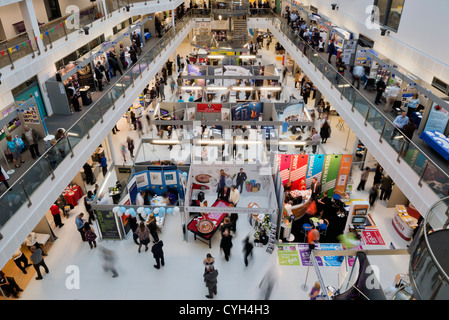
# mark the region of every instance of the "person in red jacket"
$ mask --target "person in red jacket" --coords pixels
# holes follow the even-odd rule
[[[61,220],[61,216],[62,210],[57,206],[59,205],[54,204],[50,207],[50,211],[53,217],[55,224],[56,227],[60,227],[60,228],[64,225]]]

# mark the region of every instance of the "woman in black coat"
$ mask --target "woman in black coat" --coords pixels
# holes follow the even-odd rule
[[[326,142],[330,135],[329,132],[329,127],[330,127],[327,121],[327,119],[323,124],[320,130],[320,135],[322,139],[322,143],[326,143]]]
[[[376,186],[380,185],[381,182],[383,177],[383,168],[379,165],[377,165],[374,177],[373,185]]]

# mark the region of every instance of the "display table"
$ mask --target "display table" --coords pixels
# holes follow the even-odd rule
[[[447,137],[443,134],[437,131],[423,131],[420,135],[419,137],[444,158],[449,161],[449,138]]]
[[[411,240],[414,228],[418,227],[417,226],[417,219],[416,219],[408,214],[406,208],[402,205],[397,205],[395,214],[393,218],[392,223],[394,228],[401,237],[402,238],[407,241]]]
[[[226,213],[208,213],[206,219],[202,216],[199,216],[191,220],[187,226],[187,229],[194,234],[194,239],[197,240],[197,238],[204,239],[211,249],[211,240],[216,231],[218,230],[220,225],[226,216]],[[210,232],[205,233],[200,231],[199,228],[201,225],[203,220],[207,220],[211,221],[213,225],[211,227]],[[231,204],[221,200],[217,200],[211,207],[230,207]]]
[[[48,240],[50,239],[50,235],[49,234],[35,233],[36,238],[36,242],[42,246],[44,252],[42,253],[46,254],[47,252],[47,248],[46,248]]]
[[[166,200],[167,199],[161,196],[156,196],[151,199],[150,204],[154,206],[165,206],[167,205]]]
[[[122,192],[122,189],[117,187],[109,187],[108,189],[109,195],[112,199],[114,204],[118,204],[119,203]]]
[[[83,194],[83,193],[80,187],[76,185],[72,185],[74,186],[68,186],[62,193],[67,203],[71,204],[71,205],[75,206],[77,205],[80,198],[82,198]]]
[[[91,104],[92,102],[92,100],[90,92],[90,88],[89,86],[85,86],[79,90],[83,106],[87,106]]]
[[[299,196],[302,196],[302,203],[298,204],[292,206],[292,213],[297,221],[300,218],[305,214],[308,207],[309,203],[308,203],[311,197],[311,190],[294,190],[289,193],[295,198]]]

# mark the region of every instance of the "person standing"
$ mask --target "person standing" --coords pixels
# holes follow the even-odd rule
[[[411,140],[412,140],[414,133],[417,129],[417,127],[414,123],[414,119],[410,117],[408,123],[403,126],[402,131],[404,135],[407,139],[405,139],[405,143],[403,152],[403,156],[405,156],[406,150],[407,152]]]
[[[100,160],[99,167],[101,167],[102,171],[104,177],[106,177],[107,171],[108,169],[107,164],[107,160],[104,154],[102,154],[104,153],[100,154]]]
[[[133,158],[134,158],[133,152],[135,147],[134,144],[134,140],[129,137],[127,137],[127,148],[129,151],[132,159]]]
[[[335,49],[335,45],[333,40],[332,39],[328,47],[328,63],[331,64],[331,59],[334,53]]]
[[[206,295],[206,298],[212,299],[214,295],[218,294],[217,293],[217,284],[218,270],[212,265],[210,265],[208,269],[206,271],[203,276],[206,284],[206,286],[208,289],[208,295]]]
[[[84,214],[82,213],[80,213],[75,219],[75,223],[78,231],[79,231],[83,242],[86,241],[85,236],[84,228],[84,224],[85,222],[83,218]]]
[[[212,266],[214,265],[215,261],[215,260],[211,254],[209,253],[207,253],[206,257],[203,261],[203,264],[205,268],[204,271],[205,272]]]
[[[13,277],[9,277],[4,274],[3,271],[0,271],[0,286],[1,288],[4,292],[7,297],[11,296],[12,294],[14,298],[18,298],[18,294],[24,290],[20,288],[17,283]]]
[[[120,75],[123,75],[123,73],[119,64],[117,60],[113,55],[112,57],[109,53],[108,58],[108,63],[112,72],[114,77],[117,75],[117,71],[119,71]]]
[[[249,240],[249,237],[245,237],[244,241],[243,242],[243,246],[244,260],[245,266],[248,266],[248,258],[250,255],[252,259],[252,251],[254,246],[253,245]]]
[[[311,290],[309,294],[310,300],[316,300],[316,299],[320,292],[321,288],[320,283],[317,281],[314,286]]]
[[[316,200],[321,193],[322,188],[321,184],[315,176],[312,180],[311,189],[311,199]]]
[[[27,274],[26,268],[30,267],[33,264],[30,264],[27,258],[23,252],[19,249],[13,254],[12,258],[17,267],[24,273],[22,274]]]
[[[23,161],[21,153],[21,146],[12,138],[11,134],[7,134],[6,136],[7,144],[7,148],[9,151],[13,156],[13,161],[15,165],[16,168],[19,168],[20,166],[21,165],[17,163],[23,163],[26,161]]]
[[[229,176],[223,169],[221,169],[219,175],[218,183],[217,188],[217,194],[226,184],[226,178],[230,177]]]
[[[56,227],[62,228],[64,225],[61,220],[61,213],[63,213],[63,211],[59,208],[57,204],[53,204],[50,208],[50,211],[53,217],[54,221]]]
[[[232,184],[229,198],[229,202],[235,207],[236,207],[240,197],[240,193],[234,184],[233,186]]]
[[[321,139],[321,143],[326,143],[328,138],[330,137],[330,126],[327,120],[325,120],[320,129],[320,134],[319,132]]]
[[[26,148],[30,150],[31,155],[33,159],[36,159],[36,157],[40,157],[41,155],[39,152],[38,147],[39,135],[36,130],[35,130],[31,128],[27,125],[24,126],[24,131],[22,134],[22,139],[25,144]]]
[[[38,276],[34,279],[39,280],[43,279],[40,269],[41,265],[42,266],[48,275],[49,271],[49,270],[46,264],[42,255],[42,251],[41,249],[36,247],[37,246],[32,246],[30,250],[31,250],[32,253],[30,258],[36,271]]]
[[[394,183],[392,179],[389,175],[385,175],[382,180],[380,189],[381,189],[380,195],[379,199],[381,200],[385,200],[385,201],[389,200],[392,190]]]
[[[163,246],[163,242],[157,238],[154,241],[154,243],[151,250],[156,261],[156,265],[154,265],[154,268],[159,269],[160,269],[161,264],[163,267],[165,264],[164,257],[164,253],[162,248]]]
[[[226,186],[225,186],[219,190],[217,197],[217,199],[222,200],[228,202],[229,202],[230,195],[230,191],[228,187]]]
[[[355,83],[357,83],[356,87],[358,91],[360,87],[360,80],[365,74],[365,70],[363,66],[359,65],[358,65],[353,68],[353,71],[352,76],[353,74],[352,84],[354,87]]]
[[[413,113],[416,112],[417,109],[420,103],[419,97],[417,93],[415,93],[410,99],[408,102],[407,107],[408,108],[407,115],[410,118]]]
[[[409,119],[406,115],[406,112],[402,110],[401,115],[398,115],[393,122],[393,123],[396,127],[393,131],[393,133],[391,137],[391,140],[393,140],[397,133],[401,130],[403,130],[403,127],[409,123]]]
[[[345,63],[343,62],[341,57],[338,59],[336,63],[338,74],[336,76],[336,84],[339,84],[340,78],[344,78],[345,71],[346,67]]]
[[[357,188],[357,191],[364,191],[365,185],[369,175],[370,169],[369,167],[366,167],[364,171],[363,171],[361,175],[361,179]]]
[[[10,187],[10,186],[7,180],[9,179],[9,176],[0,164],[0,182],[2,182],[6,187],[8,190]]]
[[[141,221],[139,226],[136,230],[135,233],[137,234],[139,241],[139,246],[138,251],[140,254],[142,245],[146,246],[145,247],[145,251],[148,251],[148,245],[150,241],[150,231],[143,221]]]
[[[93,174],[91,165],[86,162],[83,166],[86,182],[89,185],[93,185],[94,183],[94,176]]]
[[[104,69],[105,68],[101,65],[100,61],[98,61],[94,69],[96,79],[97,81],[98,89],[101,93],[103,90],[103,80],[104,74],[102,69]]]
[[[386,88],[386,84],[383,79],[382,77],[376,84],[376,92],[377,92],[374,104],[377,105],[380,103],[382,95]]]
[[[220,248],[222,249],[225,256],[226,261],[229,261],[230,252],[233,245],[232,242],[232,234],[231,236],[230,231],[227,227],[223,232],[220,244]]]
[[[400,85],[397,81],[394,85],[389,87],[387,91],[386,98],[386,102],[387,102],[384,109],[384,112],[388,112],[388,111],[392,112],[396,111],[392,108],[394,107],[394,103],[398,98],[400,91]]]
[[[88,222],[85,222],[84,227],[85,238],[86,240],[89,244],[92,250],[95,246],[96,249],[96,240],[97,236],[92,228]]]

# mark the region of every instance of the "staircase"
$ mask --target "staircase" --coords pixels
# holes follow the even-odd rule
[[[243,43],[244,44],[247,42],[248,38],[248,27],[246,17],[241,17],[238,19],[234,17],[232,20],[233,22],[233,32],[234,36],[238,37]]]

